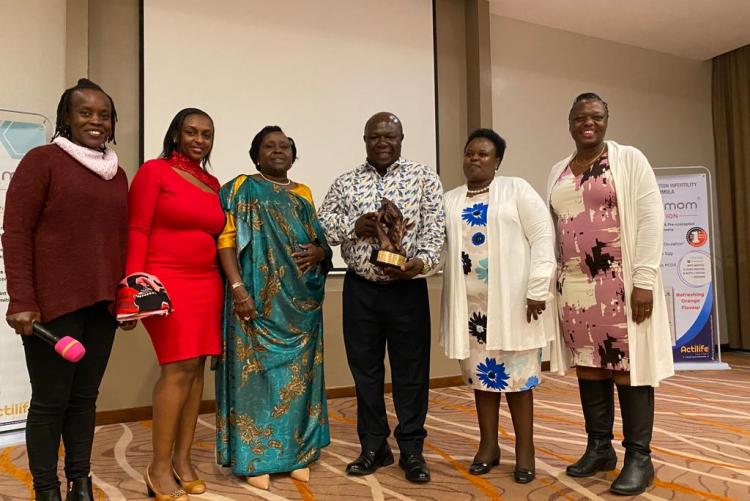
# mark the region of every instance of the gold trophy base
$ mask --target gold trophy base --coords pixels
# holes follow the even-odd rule
[[[407,257],[403,255],[383,250],[373,250],[370,260],[371,263],[390,267],[400,268],[403,264],[407,262]]]

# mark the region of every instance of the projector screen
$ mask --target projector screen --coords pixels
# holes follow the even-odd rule
[[[318,208],[335,177],[364,162],[363,124],[377,111],[391,111],[402,119],[405,135],[402,156],[436,167],[435,83],[432,0],[215,0],[210,2],[193,0],[143,0],[143,111],[143,159],[158,157],[167,127],[175,113],[185,107],[198,107],[211,115],[215,124],[215,141],[211,159],[212,171],[223,184],[240,173],[256,173],[248,154],[251,139],[264,125],[279,125],[296,141],[299,158],[289,173],[290,178],[310,186]],[[336,248],[334,263],[339,268],[344,266]]]

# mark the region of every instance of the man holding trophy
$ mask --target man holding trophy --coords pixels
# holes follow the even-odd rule
[[[364,135],[367,157],[366,163],[338,177],[329,190],[318,214],[330,245],[340,244],[342,256],[348,267],[343,288],[343,329],[348,362],[355,382],[357,398],[357,429],[362,449],[360,456],[347,466],[347,474],[366,475],[395,462],[387,440],[389,433],[384,398],[384,360],[387,347],[391,370],[394,404],[399,423],[394,432],[400,451],[399,465],[411,482],[428,482],[431,475],[422,455],[428,399],[431,331],[427,285],[423,276],[437,266],[445,235],[445,219],[441,184],[437,173],[428,167],[399,157],[404,136],[401,121],[391,113],[381,112],[372,116],[365,125]]]

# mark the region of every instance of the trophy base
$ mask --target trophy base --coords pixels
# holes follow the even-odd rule
[[[402,265],[407,262],[406,256],[388,251],[380,250],[373,250],[370,260],[371,263],[383,266],[399,268]]]

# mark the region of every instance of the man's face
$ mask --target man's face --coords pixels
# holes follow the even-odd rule
[[[403,134],[400,122],[396,119],[384,119],[368,124],[365,130],[364,139],[366,147],[367,161],[376,168],[387,168],[398,160],[401,154],[401,148],[404,135]]]

